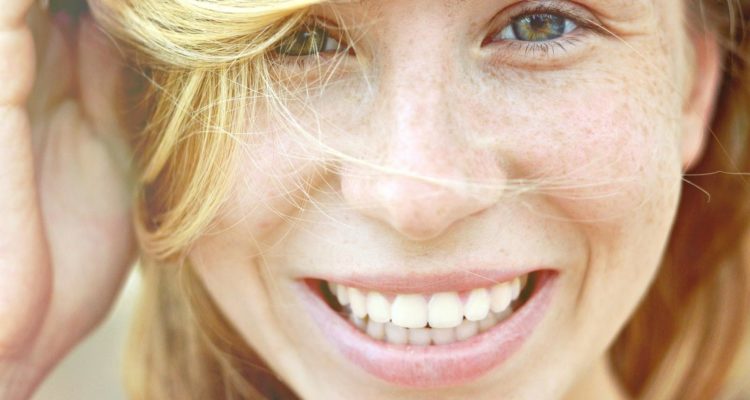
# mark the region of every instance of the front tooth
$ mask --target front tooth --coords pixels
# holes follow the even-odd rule
[[[419,294],[411,294],[409,295],[397,295],[391,307],[391,319],[392,323],[405,328],[421,328],[427,326],[427,303],[423,295]]]
[[[383,295],[375,291],[373,291],[368,293],[366,301],[367,313],[372,321],[383,323],[389,322],[391,318],[389,301]]]
[[[479,321],[486,318],[490,308],[490,298],[488,290],[483,288],[479,288],[471,291],[464,307],[464,314],[467,320],[472,321]]]
[[[478,322],[479,324],[479,328],[480,332],[483,332],[493,327],[499,321],[494,313],[488,313],[487,317],[484,319]]]
[[[465,320],[459,326],[455,328],[456,333],[456,338],[459,342],[470,338],[477,334],[479,327],[478,322]]]
[[[386,341],[393,344],[397,344],[402,345],[408,343],[408,333],[406,328],[399,326],[395,325],[392,323],[386,323],[385,326],[385,333]]]
[[[505,320],[508,317],[514,312],[511,308],[506,308],[505,310],[499,313],[493,313],[498,322]]]
[[[346,287],[342,285],[336,285],[336,294],[338,301],[340,305],[344,306],[349,304],[349,299],[347,287]]]
[[[354,315],[360,318],[364,318],[367,314],[366,301],[366,297],[358,289],[354,288],[348,288],[348,295],[352,311]]]
[[[521,288],[521,282],[518,276],[511,282],[512,293],[511,297],[513,300],[517,299],[520,294]]]
[[[448,344],[455,342],[455,328],[431,328],[430,331],[432,342],[437,345],[441,345]]]
[[[414,328],[412,329],[408,329],[409,343],[412,345],[425,346],[429,345],[431,340],[430,329],[426,328]]]
[[[440,292],[432,295],[428,307],[428,314],[429,324],[431,328],[452,328],[458,326],[463,319],[464,309],[457,292]]]
[[[496,285],[492,287],[490,295],[491,299],[491,310],[494,312],[501,312],[507,308],[512,300],[512,287],[507,283],[502,283]]]
[[[366,321],[352,314],[349,319],[358,329],[363,331],[366,327],[366,325],[365,327]]]
[[[377,340],[382,340],[385,336],[385,324],[373,321],[369,321],[367,326],[366,333],[371,337]]]

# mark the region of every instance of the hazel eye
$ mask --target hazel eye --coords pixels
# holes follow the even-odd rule
[[[318,24],[312,25],[305,25],[282,40],[276,50],[278,54],[290,56],[306,56],[329,52],[337,52],[344,48],[339,40],[331,36],[327,30]]]
[[[503,40],[511,40],[531,42],[537,42],[554,40],[567,34],[577,29],[578,25],[571,19],[559,15],[548,13],[537,13],[522,16],[514,19],[509,25],[502,29],[496,37]]]

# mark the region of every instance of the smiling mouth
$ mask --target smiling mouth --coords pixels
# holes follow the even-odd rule
[[[526,303],[534,291],[538,276],[534,271],[506,281],[464,291],[447,291],[432,293],[387,293],[344,285],[326,281],[319,281],[321,292],[329,307],[335,311],[361,332],[373,339],[394,345],[435,346],[446,345],[467,340],[491,329],[509,318]]]

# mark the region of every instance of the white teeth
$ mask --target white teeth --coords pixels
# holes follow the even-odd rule
[[[389,322],[391,318],[391,314],[390,305],[387,299],[383,295],[378,292],[373,291],[368,293],[366,300],[367,313],[371,320],[382,323]]]
[[[358,317],[353,314],[350,315],[350,319],[351,323],[361,330],[364,330],[365,328],[366,321],[361,318]]]
[[[497,324],[498,320],[494,313],[490,312],[485,319],[478,321],[479,325],[479,332],[483,332],[491,328],[495,325]]]
[[[466,340],[480,333],[489,330],[513,314],[511,303],[519,297],[527,281],[527,276],[517,277],[510,281],[497,284],[489,288],[476,288],[467,293],[447,292],[428,294],[396,294],[390,302],[388,297],[379,291],[366,291],[333,283],[328,283],[330,292],[335,295],[344,312],[349,312],[349,318],[353,325],[373,339],[399,345],[427,346],[431,344],[442,345]]]
[[[490,329],[511,315],[513,311],[509,309],[499,314],[489,313],[487,317],[480,321],[472,321],[464,320],[456,328],[406,328],[390,323],[382,323],[364,320],[350,314],[350,319],[357,328],[375,340],[387,341],[392,344],[402,345],[427,346],[431,344],[443,345],[466,340]]]
[[[341,285],[337,285],[336,288],[336,296],[340,305],[344,306],[349,304],[349,300],[348,291],[346,287]]]
[[[461,341],[466,340],[474,336],[478,333],[479,327],[478,322],[465,320],[459,326],[455,328],[456,334],[456,340]]]
[[[431,328],[452,328],[457,326],[462,322],[464,311],[463,306],[457,292],[444,292],[432,294],[428,307],[428,320]]]
[[[439,345],[449,344],[456,341],[455,332],[455,328],[432,328],[431,331],[432,340],[434,344]]]
[[[366,333],[371,337],[378,340],[382,340],[385,336],[385,324],[372,321],[369,321],[367,326]]]
[[[430,329],[426,328],[415,328],[413,329],[408,329],[409,342],[411,345],[426,346],[431,343],[431,338]]]
[[[512,291],[511,289],[512,294],[511,296],[513,300],[517,299],[520,294],[521,288],[521,283],[520,279],[521,278],[515,277],[511,283],[511,285]]]
[[[402,345],[408,343],[408,333],[406,328],[389,323],[385,325],[385,335],[387,343],[396,344],[400,344]]]
[[[483,288],[479,288],[471,291],[464,307],[464,314],[467,320],[472,321],[479,321],[486,318],[490,308],[490,298],[488,290]]]
[[[491,304],[491,308],[492,312],[501,312],[505,310],[510,304],[512,300],[512,288],[510,284],[506,283],[502,283],[496,285],[492,287],[490,295]]]
[[[410,295],[397,295],[391,308],[391,320],[393,324],[406,328],[421,328],[427,326],[427,302],[422,294],[412,294]]]
[[[510,316],[513,312],[512,309],[508,308],[503,311],[499,313],[494,313],[494,315],[496,319],[498,322],[503,320]]]
[[[348,288],[348,295],[352,311],[354,315],[360,318],[363,318],[367,315],[366,300],[365,296],[356,288]]]

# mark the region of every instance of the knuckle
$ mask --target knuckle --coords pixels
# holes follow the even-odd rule
[[[23,104],[29,95],[33,84],[33,78],[35,71],[35,59],[33,38],[28,28],[24,27],[13,30],[0,30],[0,80],[3,84],[3,89],[0,93],[0,105]]]

